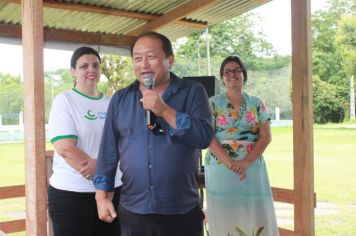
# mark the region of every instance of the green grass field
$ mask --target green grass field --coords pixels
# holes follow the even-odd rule
[[[314,133],[314,175],[315,181],[314,185],[318,203],[315,212],[315,223],[316,235],[339,235],[341,236],[356,235],[356,196],[356,129],[334,128],[325,128],[331,126],[315,126]],[[273,141],[264,154],[268,169],[271,185],[275,187],[293,188],[293,159],[292,128],[272,128]],[[0,186],[15,185],[24,183],[24,150],[23,143],[16,143],[14,144],[0,144]],[[0,201],[0,221],[15,219],[24,217],[24,198]],[[293,206],[288,204],[282,204],[276,203],[276,210],[280,227],[293,229]],[[13,234],[14,235],[26,235],[23,233]],[[47,148],[51,148],[50,144]]]
[[[317,207],[315,211],[315,223],[316,235],[356,235],[356,225],[352,222],[356,222],[356,129],[330,128],[325,128],[322,126],[317,126],[314,130],[314,186],[317,197]],[[264,155],[268,169],[271,185],[275,187],[293,188],[293,136],[291,128],[275,128],[272,130],[273,140]],[[293,217],[292,206],[288,206],[276,204],[276,210],[279,221],[279,225],[285,228],[293,229],[292,221]]]

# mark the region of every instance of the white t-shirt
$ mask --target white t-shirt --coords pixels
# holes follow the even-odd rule
[[[73,89],[56,96],[53,102],[49,118],[49,137],[52,143],[58,140],[68,138],[74,138],[78,140],[76,146],[88,154],[91,158],[96,159],[98,154],[105,119],[107,110],[110,100],[109,96],[102,96],[98,98],[89,97],[75,89]],[[54,151],[53,168],[53,173],[50,179],[50,184],[55,188],[63,190],[79,192],[95,192],[95,188],[93,182],[85,178],[76,170],[67,163],[64,158]],[[121,178],[122,174],[118,167],[116,174],[115,187],[122,185]]]

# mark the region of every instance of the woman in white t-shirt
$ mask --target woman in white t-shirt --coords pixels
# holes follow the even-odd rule
[[[95,190],[92,179],[96,166],[96,161],[108,106],[110,98],[97,91],[97,85],[100,78],[100,66],[101,60],[97,51],[89,47],[81,47],[74,51],[71,60],[71,72],[74,79],[74,88],[56,96],[53,102],[49,119],[49,133],[50,139],[54,146],[53,173],[50,179],[50,185],[48,191],[48,201],[49,213],[51,217],[55,236],[77,236],[81,235],[90,236],[116,236],[120,235],[120,227],[117,219],[111,224],[105,223],[98,218],[95,196]],[[113,201],[114,205],[118,206],[121,182],[121,172],[117,168]]]

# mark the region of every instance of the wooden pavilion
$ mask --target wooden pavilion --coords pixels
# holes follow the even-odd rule
[[[45,42],[80,43],[95,45],[104,45],[127,48],[133,43],[136,36],[144,31],[157,31],[166,35],[172,40],[231,18],[266,3],[271,0],[112,0],[0,0],[0,37],[22,39],[23,50],[25,151],[26,184],[21,186],[0,187],[0,199],[26,196],[26,219],[4,222],[0,222],[0,229],[6,233],[22,231],[26,230],[27,235],[50,235],[47,225],[47,175],[45,141],[44,90],[43,49]],[[314,210],[316,203],[314,191],[313,146],[312,89],[311,54],[311,0],[291,0],[292,36],[292,78],[293,100],[293,144],[294,166],[294,189],[273,188],[274,200],[294,204],[294,230],[280,229],[281,235],[300,235],[307,236],[315,234],[314,223]]]

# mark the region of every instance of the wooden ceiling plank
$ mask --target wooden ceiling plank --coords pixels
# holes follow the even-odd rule
[[[216,4],[221,1],[217,0],[193,0],[195,1],[190,1],[182,5],[175,8],[163,15],[151,21],[140,27],[139,27],[132,31],[127,33],[127,35],[131,35],[136,36],[144,32],[149,31],[153,31],[163,27],[169,24],[173,23],[198,10],[202,10],[202,9]]]

